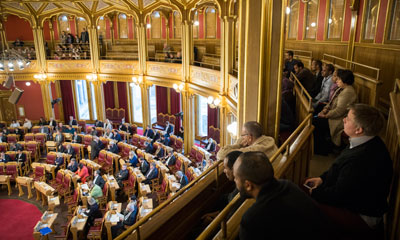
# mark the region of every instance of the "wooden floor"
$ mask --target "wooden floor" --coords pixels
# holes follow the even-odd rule
[[[311,177],[315,177],[319,176],[324,172],[329,169],[329,168],[332,164],[337,156],[331,153],[327,156],[318,155],[314,154],[310,162],[310,167],[309,176]]]

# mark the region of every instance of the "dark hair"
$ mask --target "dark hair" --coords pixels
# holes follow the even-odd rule
[[[337,73],[338,78],[340,78],[342,82],[348,85],[352,85],[354,82],[354,76],[352,72],[352,71],[345,69],[339,69],[338,68]]]
[[[261,185],[268,182],[274,178],[274,170],[270,162],[268,157],[262,152],[248,152],[242,153],[239,157],[241,160],[240,164],[237,170],[237,176],[238,174],[242,181],[247,180],[257,185]]]
[[[384,126],[384,119],[381,112],[376,108],[368,105],[359,103],[360,104],[353,104],[349,106],[349,109],[352,110],[355,118],[356,125],[357,125],[363,129],[365,135],[370,136],[375,136],[379,135],[380,132]]]
[[[81,170],[83,168],[83,164],[81,163],[79,163],[78,166]]]
[[[286,52],[288,53],[287,54],[292,57],[293,57],[294,53],[294,52],[290,50]]]
[[[328,72],[332,72],[332,74],[335,70],[335,69],[334,65],[330,64],[327,64],[325,65],[328,71]]]
[[[296,66],[297,64],[297,67],[302,68],[304,68],[304,64],[300,61],[296,62],[294,65]]]
[[[262,134],[262,128],[261,124],[255,121],[249,121],[244,124],[244,127],[250,135],[256,138],[259,138]]]
[[[227,166],[231,169],[232,169],[234,164],[237,159],[242,153],[241,151],[233,151],[229,153],[224,157],[228,159],[227,164]]]
[[[316,65],[319,66],[319,69],[322,69],[322,61],[318,59],[314,59],[313,61],[315,61]]]

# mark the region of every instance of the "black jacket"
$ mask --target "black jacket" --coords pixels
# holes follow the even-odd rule
[[[78,135],[73,135],[72,138],[72,143],[82,143],[82,137],[77,134]]]
[[[145,175],[146,175],[146,174],[149,170],[149,163],[145,160],[143,159],[140,165],[140,169],[142,174]]]
[[[90,147],[91,145],[91,154],[90,159],[93,160],[97,157],[101,149],[100,149],[99,145],[96,141],[92,141]],[[101,142],[100,140],[99,142]]]
[[[319,202],[338,207],[342,207],[359,214],[376,217],[381,217],[388,209],[387,197],[389,193],[393,172],[392,161],[384,143],[379,137],[375,137],[365,143],[351,149],[348,147],[343,151],[328,170],[320,176],[324,182],[320,186],[312,191],[312,197]]]
[[[71,147],[68,151],[67,147],[64,152],[65,153],[71,155],[71,158],[75,158],[76,156],[75,150]]]
[[[94,180],[94,184],[98,185],[102,190],[105,184],[105,180],[99,175],[95,181]]]

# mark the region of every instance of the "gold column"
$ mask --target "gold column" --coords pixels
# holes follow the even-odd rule
[[[261,1],[242,1],[240,3],[240,12],[241,26],[239,44],[240,48],[239,89],[239,101],[238,105],[239,121],[240,128],[244,122],[255,120],[261,123],[264,128],[264,134],[277,138],[279,130],[280,104],[282,58],[283,47],[284,43],[283,18],[284,1],[280,0],[265,0]]]
[[[145,129],[147,125],[151,125],[150,112],[149,106],[150,107],[149,101],[149,97],[148,92],[150,85],[148,85],[145,83],[140,85],[141,89],[142,99],[142,105],[143,123],[143,128]]]
[[[184,138],[184,152],[188,154],[191,148],[194,144],[195,136],[195,124],[195,110],[194,95],[186,91],[182,91],[184,92],[181,92],[182,96],[182,106],[183,116]]]
[[[54,113],[54,112],[51,106],[51,97],[49,89],[50,85],[49,87],[50,82],[45,80],[43,81],[38,81],[38,82],[40,85],[42,95],[42,99],[44,110],[45,118],[48,119],[51,117],[55,118]]]
[[[228,89],[229,74],[231,73],[234,65],[234,47],[235,49],[234,40],[234,19],[226,14],[221,17],[221,68],[220,66],[221,72],[221,80],[222,78],[221,84],[220,95],[227,95]]]
[[[51,41],[50,39],[51,46],[47,46],[51,49],[55,49],[55,43],[54,30],[53,26],[52,17],[49,21],[50,37]]]
[[[118,84],[117,82],[113,82],[114,98],[114,102],[115,108],[119,108],[119,104],[118,93]]]
[[[169,25],[170,23],[169,18],[170,20],[169,12],[166,18],[166,41],[168,45],[169,43],[169,39],[170,41],[169,36]]]
[[[188,20],[184,20],[182,23],[182,32],[181,36],[182,50],[182,69],[183,77],[182,81],[187,82],[190,80],[190,67],[191,57],[193,56],[192,35],[192,25]]]
[[[0,19],[0,36],[2,43],[2,45],[4,49],[8,49],[8,43],[6,37],[5,31],[3,25],[4,24],[3,21],[3,16],[1,16]]]
[[[90,83],[93,83],[95,98],[96,104],[97,118],[98,120],[103,121],[105,120],[105,112],[104,105],[105,107],[104,99],[103,88],[103,84],[99,81],[94,81]]]
[[[139,74],[143,76],[144,75],[146,75],[146,71],[147,51],[146,32],[146,26],[144,18],[143,20],[144,16],[140,17],[140,21],[137,28],[138,37],[139,65]]]
[[[43,31],[42,27],[33,27],[33,33],[35,49],[37,62],[38,66],[39,66],[40,72],[45,72],[47,68],[46,63],[46,54],[44,44],[44,38]]]
[[[93,25],[88,27],[89,39],[90,51],[92,67],[94,73],[98,73],[99,71],[99,53],[98,44],[97,29],[96,25]]]

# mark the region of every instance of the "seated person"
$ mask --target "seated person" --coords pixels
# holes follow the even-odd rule
[[[102,148],[100,147],[103,146],[102,142],[100,141],[98,137],[93,137],[93,139],[90,146],[91,147],[90,158],[92,160],[93,160],[98,157],[98,155]]]
[[[165,154],[164,148],[163,148],[160,144],[154,154],[155,158],[155,159],[159,160],[163,158],[164,158]]]
[[[90,176],[89,175],[87,167],[81,163],[78,164],[78,170],[74,173],[78,174],[78,175],[80,179],[77,180],[83,183],[86,183],[86,178]]]
[[[94,126],[97,127],[104,127],[104,123],[102,121],[96,120]]]
[[[89,207],[88,211],[85,212],[85,214],[88,218],[87,223],[89,227],[93,226],[94,222],[94,220],[98,218],[102,218],[102,213],[99,208],[98,204],[94,198],[92,197],[88,197],[88,201]]]
[[[16,151],[21,150],[22,152],[23,148],[22,145],[18,143],[10,143],[9,150],[10,151]]]
[[[26,158],[26,154],[21,151],[23,150],[19,149],[18,148],[17,153],[15,157],[15,161],[19,162],[18,163],[22,162],[22,166],[26,165],[25,164]]]
[[[98,185],[102,190],[105,184],[105,180],[101,177],[100,173],[101,174],[100,170],[96,170],[95,172],[94,170],[94,178],[93,183],[97,185]]]
[[[75,130],[76,129],[68,125],[67,124],[64,128],[64,132],[67,133],[68,133],[72,135],[74,134]]]
[[[118,132],[118,131],[114,129],[113,131],[112,129],[112,135],[111,139],[116,140],[114,141],[118,142],[122,141],[122,137],[121,136]]]
[[[113,153],[118,154],[119,150],[119,149],[115,142],[114,141],[110,141],[110,144],[108,146],[108,151]]]
[[[204,149],[209,152],[214,152],[216,148],[215,144],[212,138],[210,137],[208,140],[208,141]]]
[[[154,136],[154,130],[150,128],[152,127],[148,126],[147,126],[145,131],[143,135],[144,136],[145,136],[152,139]]]
[[[55,160],[56,170],[55,168],[56,173],[61,167],[64,163],[64,158],[62,154],[61,153],[57,153],[57,156]]]
[[[31,127],[32,129],[32,124],[30,120],[27,118],[25,118],[24,122],[23,127],[27,128],[30,133]]]
[[[98,201],[98,197],[99,198],[103,196],[103,192],[101,187],[96,184],[93,183],[93,181],[89,181],[88,183],[88,187],[90,192],[89,193],[90,196],[95,199],[97,203],[99,203]]]
[[[80,143],[81,145],[82,141],[82,137],[78,135],[78,134],[75,130],[72,137],[72,141],[70,142],[75,143]]]
[[[106,130],[103,135],[104,138],[112,138],[113,135],[111,129],[106,129]]]
[[[3,143],[7,143],[7,137],[2,133],[4,132],[0,132],[0,142]]]
[[[67,150],[66,149],[63,144],[60,144],[56,146],[56,151],[59,152],[63,153]]]
[[[5,163],[9,162],[10,161],[10,157],[6,154],[3,152],[1,152],[0,155],[0,162]]]
[[[58,130],[62,133],[64,133],[66,131],[66,127],[64,126],[62,122],[59,122],[57,128],[56,126],[56,130]]]
[[[168,122],[170,121],[166,121],[166,125],[165,130],[168,135],[172,134],[173,132],[173,126]]]
[[[138,212],[138,209],[135,195],[133,195],[130,202],[127,206],[125,212],[124,210],[123,214],[119,214],[119,221],[116,225],[111,227],[112,235],[113,240],[115,238],[119,235],[120,231],[124,230],[125,225],[127,227],[134,225],[136,221],[136,216]]]
[[[113,129],[112,122],[108,119],[107,118],[104,125],[104,129],[108,129],[112,130]]]
[[[152,139],[153,142],[158,141],[156,140],[160,139],[161,136],[159,131],[154,131],[155,133]]]
[[[311,187],[309,191],[312,197],[318,202],[324,204],[325,208],[332,209],[328,212],[335,213],[339,230],[349,231],[357,235],[357,239],[366,239],[370,235],[376,235],[379,231],[373,232],[373,230],[379,230],[379,225],[383,223],[383,216],[388,210],[388,199],[393,173],[393,164],[385,144],[378,135],[384,126],[384,118],[378,109],[364,104],[354,104],[349,107],[350,110],[344,120],[344,131],[349,137],[349,144],[336,159],[332,166],[319,177],[311,178],[306,180],[305,184]],[[373,239],[384,239],[383,234]],[[355,233],[354,229],[363,230],[363,233],[359,232]]]
[[[71,158],[70,162],[67,167],[67,169],[71,171],[72,172],[76,172],[78,169],[78,164],[75,158]]]
[[[158,170],[155,163],[154,162],[150,165],[150,169],[146,175],[145,174],[146,180],[143,181],[144,184],[150,184],[152,179],[156,179],[158,176]]]
[[[65,153],[71,155],[71,158],[75,158],[76,154],[74,148],[72,148],[71,144],[68,144],[64,152]]]
[[[177,136],[183,139],[184,137],[184,129],[182,125],[179,129],[178,134],[177,132]]]
[[[12,123],[10,125],[11,128],[16,128],[20,127],[20,125],[18,121],[14,120],[12,120]]]
[[[77,121],[72,117],[74,116],[71,116],[70,115],[68,124],[71,128],[73,126],[77,126],[78,125]]]
[[[170,140],[169,135],[165,134],[166,135],[162,135],[160,141],[163,145],[168,146],[170,145]]]
[[[39,127],[40,126],[48,125],[47,121],[42,117],[40,117],[39,123]]]
[[[169,153],[168,151],[168,155],[163,159],[165,159],[164,163],[166,166],[170,166],[175,165],[176,161],[176,158],[172,149]]]
[[[122,164],[122,169],[120,171],[116,176],[116,180],[118,184],[120,187],[121,189],[123,186],[123,181],[127,180],[129,176],[129,172],[127,168],[127,166],[125,163],[123,166]]]
[[[121,123],[118,128],[118,130],[123,131],[125,131],[125,133],[128,129],[125,123]]]
[[[55,120],[51,117],[49,123],[48,123],[51,128],[53,129],[57,127],[57,124]]]
[[[15,134],[19,136],[19,139],[23,139],[23,134],[24,134],[23,130],[22,130],[19,128],[15,128],[14,133]]]
[[[140,167],[139,167],[142,174],[145,175],[146,175],[146,174],[149,170],[149,164],[146,159],[142,158],[139,158]]]
[[[294,74],[294,64],[298,62],[299,61],[293,58],[294,54],[294,52],[289,50],[285,54],[285,66],[283,72],[284,74],[287,78],[290,77],[290,73],[293,72]]]
[[[39,130],[39,133],[49,134],[50,132],[48,127],[42,126],[41,126]]]
[[[56,145],[60,145],[63,141],[64,143],[64,137],[60,130],[58,130],[57,129],[55,138],[54,140],[56,144]]]
[[[130,151],[129,154],[128,163],[129,161],[130,166],[135,167],[137,167],[139,164],[137,155],[136,151],[137,153],[137,149],[133,150],[135,151]]]
[[[145,152],[152,154],[154,153],[153,142],[153,141],[149,142],[145,142]]]
[[[178,182],[179,180],[180,185],[180,189],[181,189],[188,184],[188,179],[186,175],[182,173],[184,172],[181,171],[177,171],[175,175],[176,175]]]
[[[309,93],[311,92],[314,84],[314,76],[311,71],[307,68],[304,67],[304,64],[300,61],[294,64],[294,69],[296,76],[300,82],[307,91]]]
[[[97,138],[97,132],[95,128],[93,127],[89,127],[88,130],[89,130],[88,134],[93,136],[94,138],[96,136]]]

